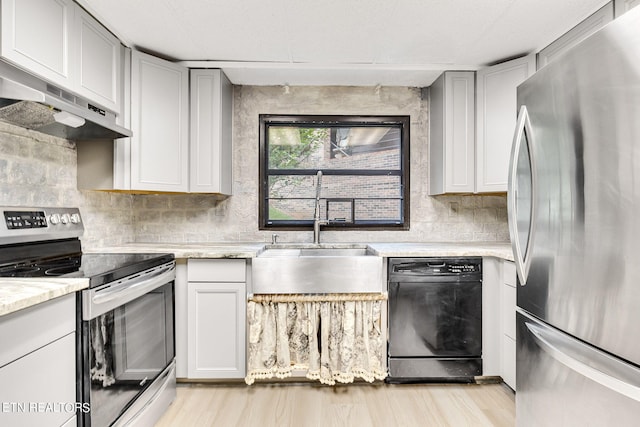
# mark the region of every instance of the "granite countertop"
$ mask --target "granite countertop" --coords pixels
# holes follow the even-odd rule
[[[351,245],[365,246],[371,249],[376,255],[384,257],[425,257],[448,256],[489,256],[514,261],[510,243],[480,242],[440,242],[418,243],[399,242],[397,243],[351,243]],[[174,253],[176,258],[255,258],[271,245],[263,243],[226,243],[134,243],[117,246],[91,249],[85,252],[125,252]],[[276,246],[283,247],[289,245],[313,247],[313,244],[293,243],[280,243]],[[322,246],[331,247],[341,247],[350,243],[322,243]]]
[[[21,309],[25,308],[74,292],[87,288],[89,285],[89,278],[0,278],[0,316],[12,313]]]
[[[367,245],[377,255],[385,257],[433,257],[456,256],[474,256],[495,257],[512,261],[514,260],[512,249],[510,243],[478,242],[434,242],[430,243],[371,243]]]
[[[324,243],[323,246],[332,247],[340,247],[346,245],[366,246],[378,256],[387,257],[429,257],[452,256],[488,256],[514,261],[510,244],[489,242],[437,242],[419,243],[399,242],[397,243],[352,243]],[[90,280],[86,278],[0,278],[0,316],[64,295],[87,288]],[[173,253],[176,258],[255,258],[271,245],[263,243],[227,243],[133,243],[125,245],[85,250],[86,253]],[[304,244],[282,243],[277,246],[295,245],[299,246]]]
[[[176,258],[252,258],[257,257],[265,248],[265,243],[131,243],[120,246],[113,246],[101,248],[93,248],[83,252],[88,253],[173,253]]]

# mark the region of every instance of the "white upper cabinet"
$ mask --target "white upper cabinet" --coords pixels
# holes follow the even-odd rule
[[[435,195],[447,193],[474,193],[475,180],[475,72],[470,71],[454,72],[448,71],[439,76],[430,88],[430,133],[429,150],[430,168],[429,195]]]
[[[640,0],[615,0],[614,4],[615,16],[616,18],[622,15],[634,7],[640,5]]]
[[[187,192],[189,188],[189,104],[188,68],[138,51],[132,51],[131,106],[131,126],[133,134],[131,141],[131,190],[173,192]]]
[[[613,2],[609,2],[596,12],[581,22],[555,41],[538,53],[537,68],[539,69],[543,67],[553,60],[567,51],[614,19],[614,13]]]
[[[190,120],[191,124],[190,147],[190,192],[216,193],[228,195],[232,194],[232,120],[233,86],[222,71],[217,69],[195,69],[190,71],[190,83],[191,87],[190,100]]]
[[[77,8],[75,18],[75,28],[79,42],[75,45],[77,49],[78,73],[75,89],[78,94],[97,102],[104,107],[118,113],[122,111],[122,106],[123,52],[123,47],[119,40],[81,8]]]
[[[99,106],[119,114],[122,109],[122,83],[123,73],[122,64],[123,48],[118,39],[110,33],[99,23],[71,0],[3,0],[1,4],[1,56],[19,67],[39,76],[63,89],[74,92]]]
[[[71,45],[75,4],[70,0],[2,0],[1,5],[1,54],[5,59],[54,83],[69,89],[72,85],[74,60],[71,56],[75,51]]]
[[[137,51],[132,51],[130,56],[124,55],[125,70],[130,68],[130,79],[125,79],[125,88],[131,89],[130,115],[128,105],[124,105],[123,111],[124,125],[131,128],[133,135],[130,139],[119,139],[113,145],[87,143],[77,144],[78,162],[78,189],[141,192],[209,193],[232,195],[232,140],[233,86],[221,70],[215,69],[190,70],[180,65]]]
[[[477,71],[476,90],[476,160],[476,192],[507,192],[508,170],[512,142],[517,116],[517,86],[523,82],[535,72],[536,64],[535,55],[526,56]]]

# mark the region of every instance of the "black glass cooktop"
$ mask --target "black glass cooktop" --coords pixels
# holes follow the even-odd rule
[[[0,254],[0,277],[69,277],[90,278],[90,288],[127,277],[174,260],[174,254],[138,253],[111,253],[103,254],[97,253],[83,254],[74,251],[80,246],[64,244],[60,251],[52,251],[50,244],[45,247],[33,246],[27,249],[23,247],[2,248]]]
[[[97,286],[127,277],[174,260],[174,254],[158,254],[142,253],[138,254],[128,253],[111,253],[109,254],[83,254],[78,268],[74,271],[66,271],[60,270],[61,276],[68,277],[82,277],[90,279],[90,289]]]

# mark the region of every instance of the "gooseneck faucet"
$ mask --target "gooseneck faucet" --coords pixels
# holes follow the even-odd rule
[[[314,224],[313,231],[314,229],[314,244],[320,244],[320,226],[327,223],[326,221],[321,221],[320,216],[320,201],[321,191],[322,177],[323,173],[319,170],[316,176],[316,199],[315,203]]]

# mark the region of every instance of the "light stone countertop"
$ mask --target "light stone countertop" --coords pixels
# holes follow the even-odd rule
[[[346,245],[368,246],[376,255],[384,257],[428,257],[451,256],[489,256],[513,261],[513,253],[509,243],[482,242],[439,242],[417,243],[402,242],[394,243],[345,243],[338,242],[334,243],[321,243],[325,247],[342,247]],[[182,244],[170,243],[133,243],[119,246],[91,249],[86,252],[99,252],[174,253],[176,258],[255,258],[271,245],[263,243],[241,243],[227,242],[225,243],[186,243]],[[280,243],[276,246],[285,247],[290,244],[299,247],[313,247],[313,244],[295,243]]]
[[[0,278],[0,316],[12,313],[19,310],[74,292],[87,288],[89,285],[89,278]]]
[[[225,243],[132,243],[123,245],[89,249],[84,251],[86,253],[173,253],[176,258],[252,258],[257,257],[265,248],[265,243],[233,243],[227,242]]]
[[[455,257],[470,256],[495,257],[511,261],[514,260],[512,249],[510,243],[478,242],[431,242],[429,243],[371,243],[367,245],[376,255],[386,257]]]
[[[89,278],[0,278],[0,316],[61,296],[87,288],[89,284]],[[86,250],[85,253],[174,253],[176,258],[255,258],[270,245],[263,243],[246,243],[224,242],[223,243],[133,243],[124,245]],[[513,255],[510,244],[489,242],[437,242],[419,243],[399,242],[397,243],[365,243],[351,245],[366,246],[379,256],[386,257],[432,257],[455,256],[489,256],[513,261]],[[323,246],[332,247],[341,247],[350,243],[324,243]],[[286,247],[287,243],[282,243],[278,245]],[[291,245],[305,245],[292,243]]]

